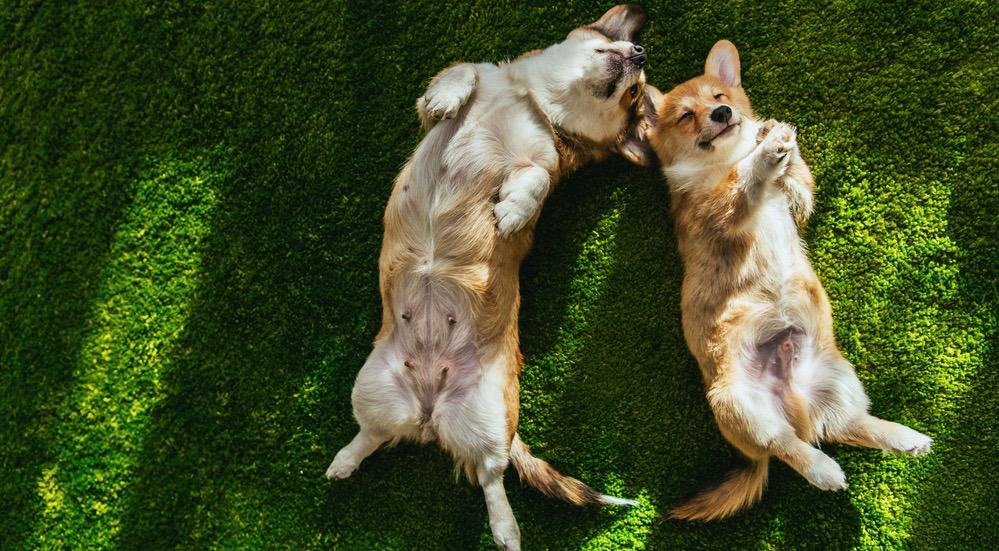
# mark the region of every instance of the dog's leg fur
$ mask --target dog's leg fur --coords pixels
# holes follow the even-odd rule
[[[507,407],[503,394],[510,376],[516,376],[508,372],[508,358],[504,355],[482,359],[483,382],[460,402],[440,405],[442,409],[437,428],[441,445],[454,457],[458,465],[464,467],[469,477],[480,484],[486,502],[490,525],[496,543],[505,549],[520,550],[519,528],[507,498],[503,482],[503,475],[509,463],[510,447]]]
[[[482,488],[486,503],[490,526],[495,542],[504,549],[512,551],[520,551],[520,533],[519,528],[508,501],[503,482],[503,474],[506,468],[508,461],[506,457],[486,457],[476,466],[476,474],[478,482]]]
[[[801,230],[813,211],[814,199],[814,179],[807,165],[801,157],[799,150],[794,143],[790,148],[785,171],[783,176],[776,179],[776,186],[785,196],[791,213],[797,228]],[[787,131],[788,125],[775,120],[771,119],[762,123],[757,140],[761,143],[773,129],[778,129]],[[794,136],[792,134],[792,141],[796,141]],[[795,128],[791,127],[792,133]]]
[[[837,463],[825,454],[800,438],[780,406],[768,395],[770,390],[762,389],[751,393],[744,383],[730,383],[723,379],[714,383],[708,393],[709,402],[726,437],[751,459],[757,459],[763,456],[774,456],[786,463],[816,486],[828,490],[844,489],[846,485],[845,475]]]
[[[369,428],[362,427],[352,441],[338,452],[325,474],[326,478],[333,480],[347,478],[354,472],[363,460],[389,439],[387,435],[382,434]]]
[[[767,193],[771,193],[788,170],[791,159],[798,157],[795,130],[790,126],[783,123],[775,123],[773,128],[750,154],[733,166],[729,173],[706,197],[697,207],[699,216],[716,222],[715,228],[725,233],[741,231],[745,221],[750,218],[764,201]],[[807,198],[801,195],[805,190],[796,185],[793,190],[786,192],[790,202],[799,201],[801,205],[791,205],[792,209],[800,211],[804,219],[811,210],[810,190]],[[804,178],[805,174],[795,168],[794,175]]]
[[[816,373],[811,390],[814,402],[820,406],[812,408],[816,425],[823,435],[823,440],[867,447],[916,456],[929,452],[932,441],[929,437],[901,424],[880,419],[869,414],[870,403],[852,364],[834,347],[817,352],[816,357],[821,367]],[[831,344],[833,337],[831,332],[826,338]],[[831,322],[826,326],[831,328]]]
[[[767,190],[767,186],[785,174],[794,149],[797,147],[795,130],[788,125],[779,122],[768,134],[752,153],[738,164],[739,178],[736,185],[744,198],[743,207],[746,215],[750,215],[760,203],[763,195]]]
[[[336,454],[325,475],[329,479],[344,479],[351,475],[363,460],[386,442],[399,436],[391,427],[398,421],[392,417],[397,408],[392,406],[402,402],[391,379],[386,360],[390,350],[385,339],[377,342],[358,374],[352,394],[352,403],[354,416],[360,427],[358,434]]]
[[[443,70],[432,79],[424,95],[417,100],[416,107],[423,128],[428,131],[440,120],[454,118],[473,93],[478,79],[478,74],[474,65],[470,63],[460,63],[449,67]]]
[[[791,155],[791,159],[788,164],[785,175],[777,180],[777,186],[786,196],[789,208],[797,228],[801,231],[813,211],[814,199],[814,180],[806,163],[801,159],[799,151],[795,148]]]
[[[499,201],[494,208],[494,212],[497,222],[497,227],[501,236],[507,236],[521,229],[539,213],[543,201],[550,189],[550,175],[548,171],[537,165],[532,164],[517,169],[508,177],[499,190]]]
[[[908,455],[917,456],[929,453],[932,442],[931,438],[906,426],[866,414],[851,423],[847,430],[839,434],[830,434],[828,439],[852,445],[868,447]]]

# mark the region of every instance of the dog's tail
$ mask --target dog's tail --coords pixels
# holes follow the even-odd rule
[[[754,460],[746,468],[734,471],[718,486],[705,491],[670,511],[669,517],[684,520],[694,520],[709,521],[729,517],[745,507],[752,505],[760,499],[768,477],[769,457],[761,460]]]
[[[516,433],[513,438],[511,449],[511,460],[521,479],[528,484],[547,496],[561,499],[576,505],[601,504],[631,506],[638,502],[602,494],[577,479],[563,475],[546,462],[532,455]]]

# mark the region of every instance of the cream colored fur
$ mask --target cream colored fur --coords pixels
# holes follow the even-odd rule
[[[544,200],[563,175],[580,165],[623,150],[630,159],[642,162],[641,136],[645,55],[633,43],[645,22],[644,10],[632,5],[615,7],[595,23],[572,31],[565,41],[504,64],[457,64],[437,75],[416,107],[427,133],[397,178],[385,214],[385,232],[379,266],[384,319],[372,352],[359,373],[352,394],[354,414],[361,428],[356,438],[336,455],[326,474],[331,479],[347,478],[378,446],[403,439],[438,444],[452,455],[459,468],[482,486],[495,543],[507,549],[520,549],[520,533],[503,488],[503,473],[512,457],[524,480],[547,494],[576,503],[626,504],[630,502],[598,493],[532,456],[516,434],[519,411],[518,273]]]

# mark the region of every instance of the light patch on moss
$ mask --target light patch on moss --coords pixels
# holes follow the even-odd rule
[[[660,514],[652,499],[647,493],[643,492],[636,497],[637,505],[616,511],[616,517],[614,521],[582,544],[579,549],[593,551],[610,549],[621,550],[643,550],[647,548],[649,535],[660,518]]]
[[[50,519],[56,517],[62,510],[65,499],[65,492],[60,488],[57,475],[58,471],[58,466],[51,466],[43,470],[42,474],[37,483],[38,488],[37,492],[44,504],[43,514]]]
[[[46,520],[35,526],[35,542],[72,547],[81,540],[108,546],[114,541],[125,506],[121,498],[130,485],[150,412],[158,400],[157,390],[164,362],[158,350],[172,351],[198,282],[198,265],[216,203],[217,191],[225,176],[219,152],[191,161],[167,161],[155,165],[135,185],[133,203],[116,234],[94,308],[93,336],[86,340],[74,374],[77,388],[67,394],[64,420],[51,447],[62,469],[54,465],[44,468],[38,491],[46,505]],[[60,480],[67,481],[64,489],[59,488]],[[50,518],[59,510],[59,519]]]

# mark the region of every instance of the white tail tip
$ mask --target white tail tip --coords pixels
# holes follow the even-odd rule
[[[602,504],[620,506],[634,506],[638,505],[638,502],[634,500],[620,498],[606,495],[601,495],[600,501]]]

